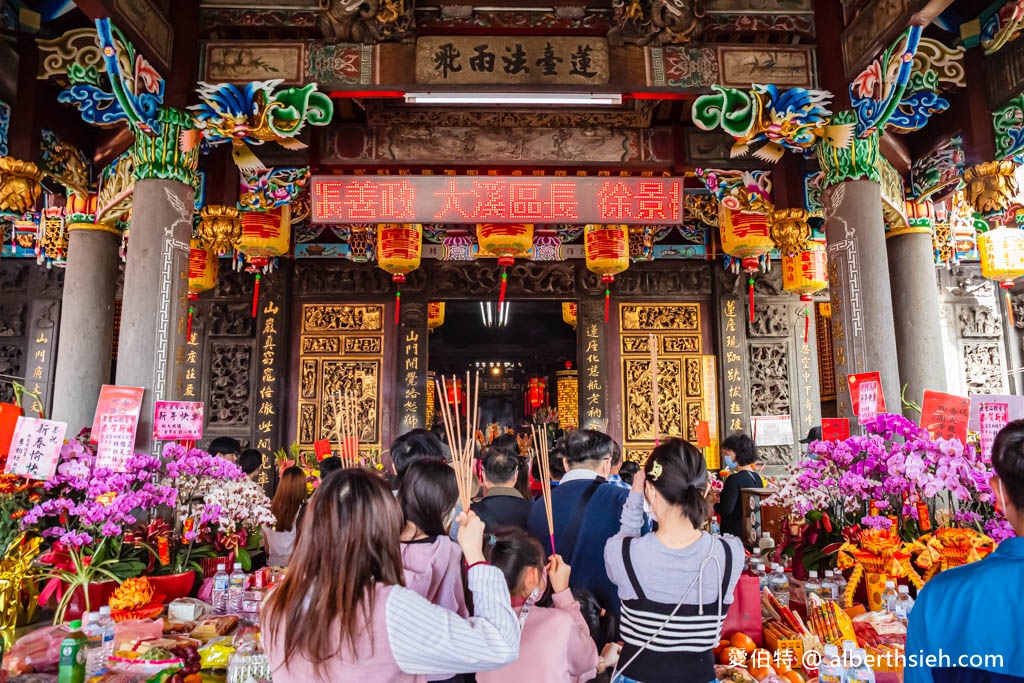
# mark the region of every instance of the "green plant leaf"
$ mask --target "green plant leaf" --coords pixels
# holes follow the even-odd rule
[[[247,549],[241,546],[236,549],[236,561],[240,563],[243,570],[247,572],[251,570],[251,557]]]

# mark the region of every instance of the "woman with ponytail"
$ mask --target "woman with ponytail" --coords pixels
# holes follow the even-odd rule
[[[701,530],[711,513],[709,476],[702,452],[684,440],[671,439],[654,449],[643,469],[635,474],[630,495],[622,511],[620,532],[605,545],[605,563],[609,578],[616,584],[621,605],[620,633],[624,644],[620,660],[621,665],[612,683],[674,683],[678,681],[709,683],[716,680],[712,650],[718,644],[725,616],[741,571],[744,552],[740,540],[734,537],[715,537]],[[658,526],[656,532],[640,537],[645,499]]]

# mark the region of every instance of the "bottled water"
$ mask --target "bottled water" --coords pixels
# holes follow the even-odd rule
[[[817,571],[810,571],[808,578],[804,585],[805,593],[805,604],[810,605],[810,599],[811,595],[820,595],[821,589],[821,584],[818,580],[818,576]]]
[[[762,557],[760,552],[760,548],[755,547],[752,551],[751,555],[747,561],[747,566],[751,572],[757,564],[762,563]]]
[[[215,615],[222,615],[226,614],[228,601],[229,575],[225,572],[225,563],[217,563],[217,572],[213,578],[213,582],[211,598]]]
[[[767,583],[767,574],[763,562],[759,561],[753,565],[753,574],[759,579],[759,589],[763,589]]]
[[[720,527],[719,515],[712,515],[710,522],[710,533],[714,535],[720,535],[721,532]]]
[[[98,612],[89,612],[84,615],[85,626],[81,630],[86,635],[85,658],[85,672],[87,678],[98,675],[106,666],[103,654],[103,632],[99,622],[101,617]]]
[[[882,600],[885,612],[895,614],[896,604],[898,594],[895,588],[895,581],[886,581],[885,585],[885,589],[882,595]]]
[[[759,540],[758,545],[759,550],[762,557],[767,558],[775,549],[775,543],[769,532],[764,532]]]
[[[826,570],[824,573],[824,578],[821,585],[821,596],[827,600],[838,600],[838,586],[835,580],[833,570]]]
[[[873,671],[868,665],[866,651],[863,649],[857,649],[853,651],[852,662],[852,666],[846,670],[845,683],[875,683],[876,679]]]
[[[772,564],[772,573],[769,579],[769,589],[781,606],[788,606],[790,601],[790,590],[789,581],[781,565],[777,564]]]
[[[236,562],[232,573],[229,578],[229,585],[227,593],[227,613],[233,615],[237,615],[241,612],[243,596],[247,579],[246,574],[242,571],[241,564]]]
[[[818,669],[818,679],[819,683],[844,683],[846,674],[846,670],[839,655],[837,646],[833,644],[826,644],[824,647],[824,656]]]
[[[834,574],[837,590],[836,600],[842,597],[845,593],[848,583],[842,571],[836,570]]]
[[[910,614],[915,602],[910,596],[908,586],[904,585],[900,585],[898,591],[898,596],[895,602],[894,611],[895,615],[899,618],[905,620],[909,619]]]
[[[115,623],[111,615],[111,608],[108,606],[101,606],[99,612],[99,625],[102,631],[104,667],[105,669],[109,662],[109,658],[114,655]]]

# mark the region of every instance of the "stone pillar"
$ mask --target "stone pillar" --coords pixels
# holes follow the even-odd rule
[[[426,387],[428,362],[427,302],[403,302],[400,311],[398,366],[398,380],[395,398],[397,405],[396,414],[398,418],[397,430],[399,435],[424,426],[430,428],[432,424],[425,424],[427,409]]]
[[[903,230],[891,229],[886,240],[891,288],[900,382],[908,400],[920,405],[924,390],[947,391],[947,384],[942,346],[936,344],[943,338],[931,230],[926,227],[911,227]],[[921,416],[914,409],[904,410],[908,418],[916,420]],[[889,411],[896,413],[894,405]]]
[[[118,385],[143,387],[145,391],[135,447],[141,451],[151,450],[153,404],[155,400],[180,400],[186,356],[187,300],[189,248],[194,210],[192,182],[199,150],[180,152],[179,136],[191,123],[190,117],[180,110],[166,109],[160,112],[161,134],[154,136],[138,133],[133,150],[136,174],[124,283],[116,381]]]
[[[880,373],[887,411],[900,412],[900,384],[889,273],[885,265],[887,257],[878,160],[878,140],[876,134],[866,139],[855,138],[849,149],[834,148],[823,140],[818,147],[819,160],[825,173],[823,207],[828,248],[828,265],[832,316],[838,415],[855,421],[847,378],[849,374],[876,371]],[[844,111],[833,117],[833,124],[852,123],[853,112]]]
[[[110,224],[70,223],[68,257],[65,273],[61,322],[53,399],[53,418],[69,424],[68,434],[73,435],[92,424],[101,386],[110,382],[111,357],[117,277],[120,263],[119,249],[121,240],[121,232]]]
[[[610,428],[608,401],[609,382],[608,371],[611,355],[608,338],[611,323],[604,323],[604,298],[586,298],[579,301],[577,323],[579,370],[579,420],[581,429],[592,429],[608,432]],[[617,316],[612,315],[612,319],[617,321]]]

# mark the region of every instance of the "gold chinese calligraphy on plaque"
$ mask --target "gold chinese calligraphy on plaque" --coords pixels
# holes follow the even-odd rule
[[[299,399],[297,433],[300,446],[305,451],[311,450],[315,440],[332,439],[335,421],[333,396],[352,396],[358,405],[357,427],[362,448],[378,451],[380,447],[381,393],[381,369],[383,361],[383,304],[304,304],[302,310],[302,333],[299,364]]]
[[[659,438],[682,437],[696,444],[698,423],[708,420],[711,434],[717,434],[717,425],[710,426],[711,419],[717,421],[716,398],[713,365],[709,366],[702,355],[700,303],[668,304],[640,304],[622,303],[620,307],[622,363],[622,390],[624,449],[627,459],[644,460],[654,444],[653,383],[651,368],[651,334],[658,354],[657,382],[658,386]],[[709,461],[714,455],[708,450]]]

